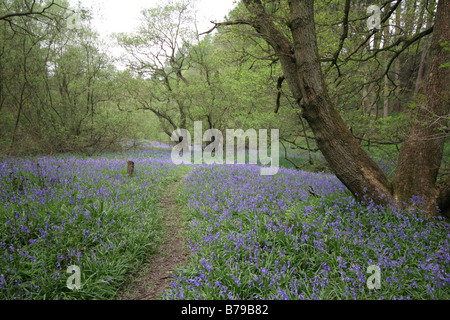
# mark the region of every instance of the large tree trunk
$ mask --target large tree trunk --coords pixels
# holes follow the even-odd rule
[[[445,199],[439,199],[440,188],[435,185],[442,158],[445,139],[445,133],[441,130],[448,125],[446,118],[450,112],[449,93],[450,73],[448,68],[439,67],[450,60],[450,52],[442,48],[441,44],[450,39],[450,1],[439,1],[437,10],[436,19],[430,50],[430,60],[427,72],[420,90],[421,96],[417,98],[418,107],[414,111],[417,115],[409,131],[400,153],[397,171],[393,182],[394,186],[394,196],[396,200],[407,202],[413,196],[420,196],[427,205],[430,213],[436,206],[436,200],[443,204]],[[445,191],[441,194],[444,196]]]
[[[280,58],[281,63],[288,85],[314,134],[319,148],[336,175],[351,192],[361,198],[367,195],[378,200],[391,194],[390,183],[377,165],[360,146],[358,142],[347,127],[333,104],[328,93],[322,72],[318,51],[315,27],[313,1],[290,1],[290,25],[293,41],[292,45],[281,33],[268,16],[259,0],[244,0],[246,7],[254,17],[252,25],[272,46]]]
[[[250,23],[256,30],[274,49],[280,60],[288,85],[314,134],[319,148],[341,182],[355,195],[362,200],[366,195],[379,202],[384,202],[386,198],[395,195],[397,200],[408,200],[414,195],[426,195],[430,204],[437,198],[435,183],[437,172],[442,156],[443,139],[429,141],[420,139],[436,134],[438,124],[422,129],[420,124],[413,126],[410,137],[406,143],[401,156],[402,161],[395,180],[395,189],[377,165],[360,146],[345,124],[329,96],[324,79],[319,58],[315,28],[313,0],[289,0],[290,14],[289,26],[292,36],[292,42],[281,33],[265,10],[260,0],[243,0],[252,18]],[[447,59],[439,48],[439,43],[447,39],[449,30],[448,1],[440,1],[433,43],[431,55],[433,62],[426,83],[431,104],[428,109],[441,115],[445,114],[446,107],[443,99],[439,98],[444,85],[448,85],[448,71],[435,67]],[[418,186],[425,187],[430,191],[419,190]]]
[[[305,93],[299,103],[304,115],[314,133],[318,146],[337,176],[352,193],[362,197],[366,195],[378,197],[391,194],[390,185],[384,174],[368,155],[363,151],[358,142],[347,127],[330,99],[323,76],[317,47],[313,5],[312,1],[297,1],[290,1],[291,15],[291,30],[294,41],[294,55],[297,65],[297,70],[300,80],[298,84],[302,86],[302,90]]]

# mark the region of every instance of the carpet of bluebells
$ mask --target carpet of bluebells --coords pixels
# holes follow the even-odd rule
[[[73,156],[23,158],[8,158],[0,163],[0,300],[10,299],[112,299],[129,272],[135,268],[156,246],[160,240],[161,220],[156,209],[158,198],[166,184],[173,182],[175,169],[166,152],[142,151],[124,155],[106,155],[87,159]],[[71,275],[66,269],[73,265],[79,266],[81,273],[81,289],[70,291],[67,286],[67,280]],[[135,161],[135,176],[128,178],[126,168],[127,160]]]
[[[187,240],[191,251],[189,265],[180,266],[163,298],[172,299],[450,299],[450,229],[448,223],[439,218],[425,219],[420,209],[419,199],[408,211],[378,206],[369,201],[363,204],[356,201],[333,175],[282,168],[276,176],[260,176],[260,167],[251,165],[195,166],[180,188],[178,201],[182,208]],[[170,151],[147,151],[133,153],[104,155],[87,159],[76,156],[10,158],[0,161],[0,299],[114,299],[125,280],[158,245],[162,236],[161,215],[157,208],[160,195],[170,184],[178,180],[184,171],[170,161]],[[67,287],[68,267],[73,265],[80,267],[82,289],[72,291]],[[366,269],[370,266],[378,266],[381,271],[381,289],[368,289],[371,275]],[[126,169],[127,159],[136,162],[135,176],[128,179]]]
[[[179,269],[164,297],[166,299],[413,299],[450,299],[450,227],[442,218],[425,219],[417,199],[408,212],[393,208],[388,209],[374,204],[369,200],[363,205],[353,198],[333,175],[319,174],[282,168],[276,176],[261,176],[259,168],[255,166],[232,165],[228,166],[198,166],[186,180],[180,195],[180,204],[186,208],[185,216],[191,253],[190,264]],[[375,284],[372,273],[367,270],[369,266],[377,266],[381,271],[381,289],[369,288],[368,284]]]

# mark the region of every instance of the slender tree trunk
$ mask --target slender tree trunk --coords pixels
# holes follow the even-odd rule
[[[24,101],[25,89],[26,85],[24,84],[23,84],[20,95],[19,99],[15,101],[18,103],[18,110],[17,114],[14,128],[11,142],[9,154],[11,155],[15,153],[13,151],[15,146],[15,145],[19,127],[20,125],[20,119],[22,115],[23,105],[24,107]]]
[[[383,117],[385,118],[389,117],[390,113],[389,93],[389,80],[387,74],[384,78],[384,98],[383,113]]]
[[[428,52],[428,41],[425,41],[424,46],[421,57],[418,73],[416,81],[415,88],[414,92],[417,93],[420,91],[423,77],[424,76],[425,66],[426,57]]]
[[[435,185],[442,158],[445,139],[445,133],[440,129],[447,126],[446,118],[450,112],[449,93],[450,73],[448,69],[439,67],[450,60],[450,53],[442,48],[441,44],[450,39],[450,1],[439,1],[437,11],[435,25],[430,48],[430,59],[429,66],[420,91],[423,98],[418,98],[418,106],[414,111],[417,115],[409,131],[400,153],[397,171],[393,182],[394,186],[394,196],[396,200],[406,202],[413,196],[420,196],[427,206],[430,213],[436,209],[436,200],[441,204],[445,203],[445,199],[440,199],[439,195],[445,196],[446,192]]]
[[[377,108],[376,104],[371,98],[371,94],[373,90],[373,85],[372,83],[370,84],[364,84],[363,89],[363,97],[362,101],[363,115],[372,115],[376,117],[377,115]]]
[[[390,88],[388,75],[385,75],[384,80],[384,94],[383,113],[383,117],[385,118],[389,117],[390,113],[390,106],[389,95],[390,91],[389,90]],[[389,26],[385,27],[384,26],[384,30],[383,34],[384,38],[383,46],[386,47],[389,45],[390,34],[389,30]]]
[[[401,62],[400,57],[397,57],[394,64],[395,76],[395,83],[396,87],[395,94],[395,101],[394,108],[395,112],[399,113],[402,112],[400,97],[401,95],[401,80],[400,76],[401,72]],[[400,8],[396,10],[396,32],[398,36],[400,36],[401,30],[401,23],[400,25],[401,17],[401,8]]]
[[[430,44],[429,38],[428,38],[424,41],[422,54],[421,56],[419,68],[415,86],[415,93],[419,93],[424,75],[425,71],[425,67],[426,59],[428,52],[428,51]],[[426,29],[427,29],[431,27],[431,18],[428,18],[426,24]]]
[[[24,104],[20,103],[15,123],[14,129],[10,146],[10,155],[14,154],[13,153],[13,150],[15,146],[16,139],[18,131],[23,105]]]
[[[362,90],[362,104],[361,109],[362,107],[362,112],[361,112],[363,116],[367,114],[369,114],[369,102],[370,104],[368,97],[368,85],[366,84],[364,84]],[[364,83],[366,78],[367,77],[364,77]]]

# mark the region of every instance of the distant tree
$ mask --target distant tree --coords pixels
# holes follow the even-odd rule
[[[0,13],[4,19],[0,20],[0,137],[0,152],[16,155],[36,153],[79,152],[92,152],[115,146],[130,132],[128,115],[119,113],[112,101],[116,94],[112,88],[116,71],[111,60],[101,49],[97,35],[89,29],[89,13],[85,11],[79,28],[70,28],[66,20],[74,11],[65,8],[66,2],[32,1],[16,1],[1,2]]]
[[[189,84],[185,74],[190,67],[187,58],[195,36],[192,30],[193,16],[188,1],[170,1],[154,8],[142,10],[142,23],[135,34],[117,34],[118,43],[128,52],[128,68],[145,81],[141,81],[136,78],[132,85],[128,86],[130,96],[135,97],[141,108],[152,111],[160,120],[165,133],[170,136],[175,129],[186,128],[187,116],[190,103],[185,94],[184,90]]]

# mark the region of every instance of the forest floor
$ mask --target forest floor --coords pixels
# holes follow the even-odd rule
[[[160,201],[160,210],[163,214],[163,240],[156,253],[149,256],[148,260],[136,275],[131,278],[124,291],[119,294],[119,298],[123,300],[159,300],[161,299],[165,289],[169,288],[175,268],[188,263],[190,252],[183,235],[183,224],[180,212],[182,211],[176,203],[176,196],[179,187],[187,176],[186,174],[179,180],[167,188],[167,191]]]

